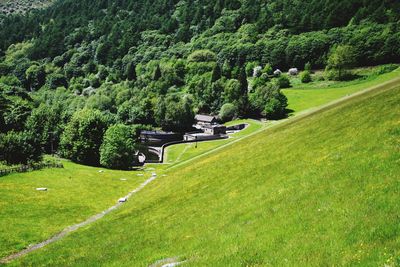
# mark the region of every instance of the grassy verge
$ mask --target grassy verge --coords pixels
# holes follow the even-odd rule
[[[88,217],[109,207],[128,192],[138,186],[146,177],[138,177],[136,172],[127,172],[106,170],[102,173],[97,172],[101,169],[78,165],[67,161],[63,161],[65,169],[45,169],[33,172],[8,175],[0,178],[0,257],[4,256],[22,249],[29,245],[43,240],[62,230],[69,225],[80,222]],[[48,188],[47,192],[35,191],[40,187]],[[121,178],[128,179],[121,182]]]
[[[399,116],[400,87],[389,90],[384,89],[374,91],[293,123],[271,128],[224,148],[217,153],[199,159],[170,172],[156,183],[152,184],[121,209],[93,225],[18,261],[12,265],[70,265],[91,266],[106,263],[110,266],[147,266],[161,259],[176,257],[188,261],[189,266],[281,266],[326,266],[330,265],[393,266],[400,261],[399,215],[400,201],[399,189],[400,157],[399,145],[400,131]]]

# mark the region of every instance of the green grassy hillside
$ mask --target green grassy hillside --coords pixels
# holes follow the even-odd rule
[[[95,214],[104,210],[113,205],[123,196],[138,186],[146,177],[138,177],[136,172],[113,171],[109,170],[99,173],[99,168],[88,167],[64,161],[64,169],[47,169],[26,173],[12,174],[0,178],[0,258],[24,248],[30,244],[40,242],[59,232],[69,225],[80,222]],[[47,192],[35,191],[39,186],[48,188]],[[122,177],[127,181],[121,181]]]
[[[294,112],[295,114],[311,108],[319,106],[344,96],[357,92],[366,88],[378,85],[400,76],[400,68],[388,73],[382,75],[374,73],[373,70],[378,71],[379,67],[374,68],[367,68],[354,71],[363,78],[352,81],[342,82],[336,82],[316,81],[308,85],[296,83],[294,80],[298,79],[297,77],[292,79],[294,87],[290,89],[284,89],[283,91],[288,99],[288,108]],[[367,74],[362,73],[367,71]]]
[[[147,266],[161,259],[177,257],[191,266],[262,266],[266,265],[307,266],[345,265],[378,266],[400,264],[400,230],[399,225],[400,211],[400,149],[400,86],[398,82],[385,86],[316,113],[290,120],[224,148],[215,153],[166,172],[167,176],[150,185],[121,209],[100,221],[18,261],[13,265],[68,265],[91,266],[101,264],[112,266]]]
[[[295,84],[293,88],[282,90],[288,99],[289,109],[293,111],[290,116],[309,112],[314,109],[333,101],[353,94],[363,90],[369,88],[391,81],[400,75],[400,68],[388,73],[382,74],[374,74],[373,72],[379,69],[379,67],[356,70],[355,72],[370,72],[361,79],[344,82],[331,82],[327,85],[325,81],[316,81],[309,85],[297,84],[293,81],[299,78],[291,77],[293,83]],[[268,121],[264,123],[259,121],[251,120],[238,120],[227,123],[233,125],[243,123],[247,123],[251,126],[244,130],[234,134],[229,139],[207,142],[201,142],[196,145],[195,143],[174,145],[166,148],[166,163],[171,164],[176,164],[211,151],[215,149],[267,127],[272,127],[275,123],[279,123],[282,121]]]

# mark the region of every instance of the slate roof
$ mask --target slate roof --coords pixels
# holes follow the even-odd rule
[[[206,115],[197,114],[195,117],[196,122],[197,121],[211,123],[216,121],[216,117],[212,116]]]

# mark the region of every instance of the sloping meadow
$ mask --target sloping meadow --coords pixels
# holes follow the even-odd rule
[[[87,228],[13,263],[17,265],[72,265],[147,266],[162,259],[175,257],[191,266],[306,265],[381,265],[398,263],[400,247],[399,231],[400,189],[399,175],[400,171],[400,86],[372,91],[314,115],[269,129],[210,155],[173,170],[133,198],[125,207]]]

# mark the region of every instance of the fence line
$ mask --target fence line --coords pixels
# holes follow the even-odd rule
[[[13,167],[5,169],[0,169],[0,177],[13,173],[21,173],[26,172],[43,169],[46,168],[64,168],[64,167],[62,163],[41,163],[37,164],[29,165],[24,165],[16,167]]]

